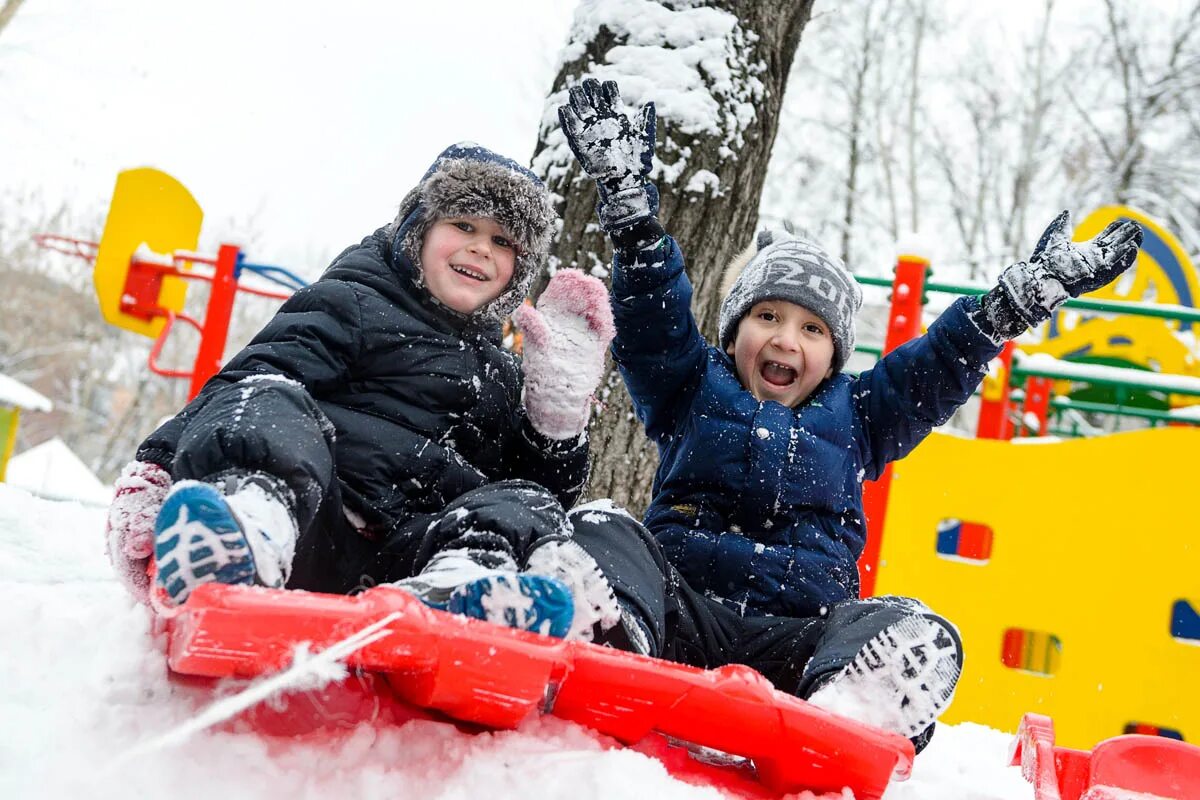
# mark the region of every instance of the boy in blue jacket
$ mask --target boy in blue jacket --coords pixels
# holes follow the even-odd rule
[[[856,378],[841,372],[854,347],[854,317],[861,305],[861,290],[840,260],[806,237],[764,231],[727,273],[719,321],[719,348],[704,341],[690,311],[691,291],[681,251],[657,220],[658,191],[648,182],[654,150],[655,108],[647,103],[636,123],[625,116],[616,83],[588,80],[570,90],[570,103],[558,110],[565,136],[585,172],[597,181],[599,221],[614,243],[612,297],[616,332],[612,352],[648,435],[657,445],[660,461],[644,522],[689,587],[745,617],[836,618],[843,606],[861,604],[856,563],[866,539],[861,482],[878,477],[887,463],[903,457],[969,398],[1006,340],[1047,319],[1066,299],[1103,287],[1135,262],[1142,231],[1134,222],[1115,223],[1089,243],[1071,243],[1066,211],[1048,227],[1029,261],[1011,265],[988,295],[960,298],[930,326],[927,334],[895,350]],[[907,688],[899,677],[892,688],[934,695],[933,706],[947,705],[962,664],[957,635],[950,624],[913,599],[880,598],[910,613],[881,632],[848,669],[891,661],[898,674],[914,674],[913,664],[936,666],[931,680]],[[821,687],[809,687],[804,696],[821,703]],[[902,731],[904,724],[876,723]]]

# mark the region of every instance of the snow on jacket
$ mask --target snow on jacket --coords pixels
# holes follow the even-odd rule
[[[246,348],[233,357],[186,408],[151,435],[139,449],[137,457],[169,467],[185,421],[218,392],[238,391],[237,382],[254,375],[279,375],[302,384],[335,429],[334,461],[345,507],[366,522],[368,530],[379,536],[412,514],[437,511],[467,491],[496,480],[524,477],[550,489],[568,508],[575,502],[587,472],[587,442],[556,443],[540,435],[528,424],[521,400],[523,377],[517,357],[500,348],[500,328],[497,322],[464,317],[441,306],[413,281],[413,264],[398,243],[402,235],[387,225],[342,253],[319,280],[294,294]]]
[[[655,248],[627,253],[618,249],[614,259],[613,298],[617,332],[612,351],[649,437],[657,444],[660,460],[645,521],[674,565],[693,588],[719,598],[746,615],[810,616],[835,603],[858,596],[857,560],[866,540],[861,481],[878,477],[887,463],[904,456],[971,395],[1000,349],[971,317],[979,305],[974,298],[959,299],[920,337],[895,350],[857,378],[841,373],[822,383],[808,400],[793,410],[773,401],[759,402],[739,383],[731,357],[702,339],[690,310],[692,290],[677,243],[667,236]]]

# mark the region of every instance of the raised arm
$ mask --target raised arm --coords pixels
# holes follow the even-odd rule
[[[599,196],[598,215],[601,227],[608,233],[614,244],[613,309],[617,331],[613,354],[633,399],[635,409],[649,436],[657,440],[673,430],[672,410],[687,406],[685,393],[695,386],[704,364],[705,346],[690,311],[692,288],[686,276],[682,254],[674,240],[667,236],[657,219],[658,193],[648,179],[653,163],[656,115],[653,103],[644,104],[635,122],[626,115],[617,84],[589,79],[569,90],[570,103],[558,109],[564,135],[584,171],[595,180]]]
[[[980,299],[960,298],[930,328],[927,334],[897,349],[859,377],[854,393],[860,422],[867,478],[875,478],[887,462],[903,457],[935,427],[943,423],[969,397],[985,375],[988,362],[997,355],[1004,342],[1045,321],[1070,297],[1077,297],[1108,284],[1135,263],[1142,238],[1141,227],[1129,220],[1114,222],[1092,240],[1076,243],[1069,240],[1070,215],[1065,210],[1046,229],[1029,259],[1007,267],[994,288]]]
[[[518,420],[517,450],[512,454],[510,469],[514,477],[528,478],[550,489],[567,508],[573,505],[587,477],[587,446],[585,433],[590,420],[593,397],[604,371],[604,354],[613,337],[613,318],[606,289],[601,281],[572,268],[555,273],[535,307],[521,306],[513,318],[524,334],[523,355],[524,386],[522,419]]]

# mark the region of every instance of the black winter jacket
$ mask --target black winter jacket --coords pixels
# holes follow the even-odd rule
[[[382,228],[342,253],[321,278],[286,301],[266,327],[211,380],[191,403],[144,441],[136,457],[170,468],[177,445],[189,418],[220,393],[238,391],[237,382],[254,375],[279,375],[300,383],[334,427],[334,468],[346,508],[366,521],[366,530],[382,534],[414,514],[436,512],[465,492],[492,481],[522,477],[548,488],[567,508],[574,504],[587,474],[587,444],[581,441],[556,442],[538,434],[528,423],[521,400],[523,376],[517,357],[500,348],[499,325],[475,323],[441,306],[412,281],[412,263],[394,243],[390,227]],[[286,428],[271,435],[287,437]],[[293,487],[303,497],[305,487]]]

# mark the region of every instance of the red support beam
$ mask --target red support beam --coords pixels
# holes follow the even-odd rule
[[[1028,435],[1043,436],[1047,433],[1048,418],[1053,382],[1050,378],[1031,376],[1026,379],[1025,396],[1022,414],[1022,424]],[[1037,430],[1032,430],[1026,421],[1031,416],[1037,420],[1038,426]]]
[[[240,251],[236,245],[221,244],[218,254],[211,292],[189,390],[189,400],[196,396],[206,381],[220,370],[234,301],[237,290],[237,276]]]
[[[920,334],[925,282],[929,268],[929,260],[911,255],[902,255],[898,260],[893,283],[888,325],[883,351],[885,355]],[[863,485],[863,501],[868,531],[867,541],[858,563],[861,596],[868,597],[874,594],[882,541],[882,536],[893,467],[889,464],[877,480]]]
[[[1000,366],[999,370],[986,376],[983,382],[982,399],[977,429],[977,438],[1007,440],[1012,438],[1013,430],[1009,415],[1011,389],[1010,384],[1011,367],[1015,345],[1010,340],[1004,346],[998,358]]]

